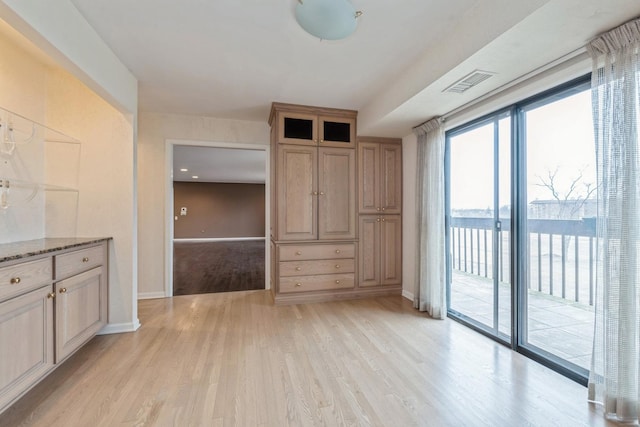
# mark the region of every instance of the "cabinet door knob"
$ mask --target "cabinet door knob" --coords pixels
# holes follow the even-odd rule
[[[340,280],[336,280],[335,282],[336,284],[340,284]]]
[[[87,257],[83,257],[82,260],[83,263],[85,263],[89,261],[89,258]]]
[[[310,194],[314,195],[318,195],[318,193],[319,192],[315,191]]]
[[[385,219],[383,217],[382,222],[385,222]]]
[[[336,264],[335,267],[337,269],[339,269],[341,266],[338,264]]]
[[[300,287],[303,285],[300,283],[296,283],[295,287],[296,285],[296,287]]]
[[[301,251],[296,251],[295,255],[296,254],[297,255],[301,255]]]
[[[56,294],[52,292],[53,293],[48,293],[47,296],[48,299],[52,299],[55,298]]]
[[[21,278],[19,277],[14,277],[10,279],[10,284],[19,284],[21,282]]]
[[[380,218],[377,218],[376,221],[379,222],[380,222]]]
[[[320,143],[324,143],[325,142],[322,138],[320,141]]]
[[[380,211],[380,208],[375,209],[378,211]]]
[[[336,249],[335,253],[338,254],[340,254],[342,252],[338,249]]]
[[[64,288],[61,288],[59,292],[62,293],[66,293],[67,291],[67,289],[63,287]]]
[[[385,211],[385,208],[383,206],[382,211]]]
[[[297,271],[301,271],[301,267],[296,267],[295,270]]]
[[[325,193],[321,191],[319,194],[321,195],[325,195]]]

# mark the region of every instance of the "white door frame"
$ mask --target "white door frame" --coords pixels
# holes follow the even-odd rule
[[[181,145],[220,148],[226,148],[248,150],[256,150],[265,151],[265,289],[270,289],[271,266],[270,257],[270,184],[270,149],[269,145],[257,144],[186,140],[180,139],[165,139],[165,229],[166,233],[165,246],[165,284],[164,289],[165,297],[173,297],[173,250],[174,228],[174,205],[173,182],[173,154],[174,146]]]

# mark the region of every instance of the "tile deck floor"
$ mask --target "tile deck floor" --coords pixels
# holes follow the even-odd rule
[[[528,294],[528,342],[546,351],[556,355],[586,369],[589,369],[593,333],[594,307],[531,290]],[[453,270],[453,282],[451,288],[451,308],[473,319],[491,327],[493,323],[493,283],[491,279]],[[508,334],[510,330],[510,290],[508,284],[499,284],[499,331]]]

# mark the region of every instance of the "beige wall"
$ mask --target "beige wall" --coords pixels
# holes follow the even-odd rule
[[[402,269],[403,285],[403,295],[409,299],[413,299],[417,258],[415,249],[417,242],[416,197],[416,186],[417,174],[416,170],[417,148],[417,138],[413,133],[403,138],[403,217],[403,265]]]
[[[174,238],[225,238],[248,237],[265,237],[265,184],[226,183],[174,182]],[[187,208],[186,215],[182,215],[180,211],[182,207]]]
[[[78,161],[70,161],[65,157],[50,159],[60,165],[78,169],[78,194],[73,200],[73,205],[62,207],[68,215],[74,215],[73,230],[77,236],[108,236],[114,238],[110,250],[109,326],[115,331],[134,329],[137,322],[137,310],[131,297],[135,287],[135,257],[134,138],[134,118],[124,116],[69,73],[33,53],[35,47],[24,48],[29,43],[17,33],[3,24],[0,33],[0,50],[4,58],[0,63],[0,106],[65,133],[81,141]],[[43,203],[36,198],[34,204],[29,204],[23,209],[10,209],[0,216],[0,232],[11,241],[68,235],[68,229],[57,228],[55,220],[49,223]],[[45,177],[42,170],[40,176],[33,179],[38,181]]]
[[[168,140],[186,140],[235,144],[253,144],[265,146],[269,144],[269,128],[266,116],[264,122],[254,122],[172,114],[140,113],[138,120],[138,253],[138,288],[140,297],[159,297],[165,295],[165,247],[169,237],[165,215],[166,207],[167,181],[170,171],[167,166],[166,157]]]

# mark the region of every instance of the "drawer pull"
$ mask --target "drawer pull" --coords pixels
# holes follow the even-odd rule
[[[338,264],[336,264],[335,267],[337,269],[339,269],[341,266]]]
[[[89,261],[89,258],[87,257],[83,257],[82,260],[83,263],[85,263]]]
[[[63,287],[64,288],[61,288],[59,292],[62,293],[66,293],[67,291],[67,289]]]
[[[48,299],[52,299],[55,298],[56,295],[53,291],[52,293],[48,293],[47,296]]]
[[[14,277],[10,279],[10,284],[19,284],[21,282],[21,278],[19,277]]]
[[[296,283],[295,287],[296,285],[296,287],[300,287],[303,285],[300,283]]]
[[[296,251],[295,255],[296,254],[297,255],[301,255],[302,254],[301,251]]]
[[[341,252],[340,249],[336,249],[335,253],[338,254],[342,253]]]
[[[383,206],[382,211],[385,211],[385,208]]]
[[[378,211],[380,211],[380,208],[375,209]]]
[[[296,267],[295,270],[297,271],[301,271],[301,267]]]
[[[380,222],[380,218],[376,218],[378,219],[375,221]]]
[[[383,217],[382,222],[385,222],[385,219]]]
[[[335,282],[336,284],[340,284],[340,280],[336,280]]]

